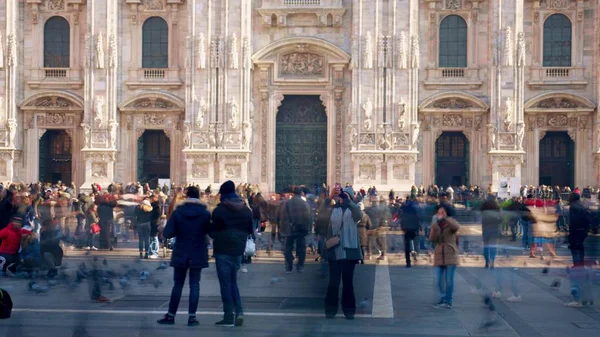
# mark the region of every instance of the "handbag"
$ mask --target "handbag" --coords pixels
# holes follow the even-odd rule
[[[252,236],[248,236],[246,243],[244,254],[247,257],[251,257],[255,255],[256,253],[256,245],[253,239],[252,240]]]
[[[92,234],[96,234],[100,232],[101,230],[100,226],[96,223],[92,224],[90,228],[92,233]]]
[[[340,240],[339,236],[335,236],[330,238],[325,242],[325,246],[328,250],[333,248],[339,245],[340,244]]]

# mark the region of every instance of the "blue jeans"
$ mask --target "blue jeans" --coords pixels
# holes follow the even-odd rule
[[[522,228],[522,239],[523,247],[525,248],[529,248],[533,243],[533,232],[531,228],[531,224],[527,221],[525,221],[521,220]]]
[[[484,244],[483,253],[486,267],[493,266],[494,264],[497,253],[497,249],[498,239],[493,237],[485,237],[484,235],[483,240],[483,246]]]
[[[201,275],[201,269],[184,267],[186,268],[174,268],[174,283],[169,304],[168,314],[175,317],[179,305],[186,276],[189,268],[189,285],[190,289],[189,300],[189,307],[188,312],[190,316],[195,316],[198,306],[200,291],[200,286],[199,286]]]
[[[147,222],[145,223],[141,223],[137,225],[137,231],[139,239],[139,252],[142,253],[145,251],[146,253],[150,254],[150,224],[151,223]]]
[[[243,311],[241,299],[237,283],[237,273],[241,266],[242,256],[236,256],[220,254],[215,254],[215,260],[217,275],[219,280],[221,296],[223,304],[224,320],[234,320],[234,309],[236,317],[237,316],[243,315]]]
[[[441,301],[447,304],[452,304],[453,298],[454,280],[454,276],[456,268],[456,265],[450,265],[446,266],[440,266],[436,267],[439,292]]]

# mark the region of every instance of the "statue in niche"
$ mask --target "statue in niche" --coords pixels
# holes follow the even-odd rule
[[[205,120],[205,116],[207,111],[207,105],[205,100],[202,96],[199,102],[198,112],[196,118],[196,126],[200,128],[204,127]]]
[[[191,129],[189,123],[184,123],[183,126],[184,130],[184,134],[183,143],[185,148],[191,148],[191,140],[192,134]]]
[[[406,103],[404,99],[400,97],[400,101],[398,105],[398,128],[402,131],[404,130],[406,121],[405,111],[406,109]]]
[[[217,146],[217,140],[215,130],[215,126],[214,124],[210,124],[209,127],[209,146],[212,148],[216,148]]]
[[[102,125],[103,121],[104,98],[103,96],[97,95],[95,99],[95,116],[94,120],[99,124],[97,125]]]
[[[524,122],[521,122],[517,123],[517,146],[519,151],[522,151],[523,149],[523,143],[525,132],[525,126]]]
[[[104,48],[103,37],[102,33],[99,33],[97,37],[96,48],[96,68],[99,69],[104,69],[105,60],[104,59]]]
[[[16,139],[17,125],[16,121],[12,120],[9,120],[7,124],[8,131],[9,135],[8,143],[10,148],[14,148],[16,144]]]
[[[369,131],[372,129],[372,123],[371,119],[372,115],[373,105],[369,97],[365,103],[364,103],[362,107],[364,111],[365,118],[364,125],[366,130]]]
[[[251,99],[249,103],[249,114],[248,118],[250,121],[254,120],[255,112],[255,106],[253,100]]]
[[[504,123],[505,131],[509,132],[511,128],[513,123],[513,103],[511,98],[510,96],[506,98],[505,103]]]
[[[111,148],[115,149],[116,147],[117,134],[118,128],[118,124],[116,121],[112,121],[110,124],[110,138]]]
[[[238,128],[239,118],[239,108],[234,98],[231,98],[230,103],[229,101],[230,111],[230,126],[233,130]]]
[[[352,126],[350,129],[350,140],[351,150],[355,150],[357,149],[358,141],[358,132],[356,128],[357,127]]]
[[[91,33],[90,35],[89,33],[85,35],[85,43],[84,62],[84,67],[85,69],[89,69],[90,67],[90,63],[91,43]]]
[[[412,133],[411,137],[412,143],[413,148],[416,148],[420,131],[420,122],[417,121],[412,123]]]
[[[496,130],[494,126],[490,124],[488,126],[488,135],[490,151],[494,150],[496,147]]]
[[[244,148],[250,150],[251,141],[252,133],[252,124],[249,120],[243,122],[243,144]]]
[[[89,124],[83,123],[82,122],[81,126],[83,130],[84,134],[84,148],[88,148],[90,147],[91,137],[91,128]]]

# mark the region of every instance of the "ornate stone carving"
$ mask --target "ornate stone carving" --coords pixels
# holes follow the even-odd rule
[[[99,69],[104,69],[105,62],[104,57],[104,45],[102,32],[97,35],[96,46],[96,68]]]
[[[379,146],[382,150],[386,150],[391,148],[391,133],[387,133],[385,130],[385,126],[383,124],[379,126]]]
[[[7,138],[6,131],[2,130],[0,130],[0,146],[3,147],[8,146],[8,142]]]
[[[574,141],[576,141],[576,130],[569,130],[568,133],[569,137]]]
[[[554,9],[560,9],[567,8],[570,2],[570,0],[542,0],[544,7]]]
[[[117,46],[115,34],[110,34],[109,37],[109,49],[108,47],[109,53],[109,68],[113,69],[117,67]]]
[[[362,106],[364,113],[365,120],[364,121],[364,126],[365,130],[370,131],[372,128],[372,120],[371,120],[373,108],[373,104],[370,99],[371,98],[367,98],[367,100]]]
[[[370,31],[367,31],[365,38],[365,43],[363,61],[363,65],[365,69],[372,69],[373,67],[373,45],[371,33]]]
[[[84,58],[84,68],[88,70],[91,66],[90,59],[91,55],[91,51],[92,45],[91,47],[92,41],[92,37],[90,33],[87,33],[85,36]]]
[[[306,76],[321,76],[325,73],[323,68],[324,60],[322,56],[311,53],[304,53],[294,52],[281,56],[280,71],[281,75]]]
[[[359,67],[359,58],[358,46],[359,42],[358,38],[355,34],[352,38],[351,53],[351,65],[352,69],[358,69]]]
[[[161,10],[164,8],[163,5],[163,0],[143,0],[144,9],[147,10]]]
[[[367,164],[365,165],[359,165],[359,179],[364,180],[375,180],[376,178],[376,166],[374,165]]]
[[[32,105],[36,107],[57,108],[67,108],[72,106],[71,102],[63,98],[54,96],[50,96],[52,97],[47,97],[41,98],[35,101]]]
[[[360,144],[363,145],[375,145],[375,134],[371,133],[361,133],[360,136]]]
[[[238,69],[239,67],[239,62],[238,41],[237,36],[234,32],[230,38],[229,55],[229,65],[230,69]]]
[[[560,127],[567,126],[568,124],[568,119],[566,115],[564,114],[552,114],[548,117],[547,121],[547,125],[553,127]]]
[[[147,99],[143,99],[136,101],[132,104],[132,107],[142,109],[170,109],[175,108],[175,105],[167,101],[155,98],[149,98]]]
[[[65,8],[65,0],[46,0],[46,10],[51,11],[64,10]]]
[[[398,165],[393,165],[392,172],[392,179],[395,180],[409,180],[410,178],[410,172],[409,167],[408,165],[404,165],[396,164]]]
[[[404,131],[405,128],[406,118],[405,114],[406,110],[406,102],[401,96],[399,104],[398,105],[398,127],[400,131]]]
[[[207,163],[194,163],[192,166],[192,177],[195,178],[201,179],[205,179],[209,178],[209,164]]]
[[[191,128],[189,123],[184,123],[183,126],[183,142],[184,148],[191,148],[192,144],[191,142],[192,134]]]
[[[196,118],[196,125],[199,129],[204,127],[206,112],[207,114],[207,105],[205,100],[204,97],[201,97],[199,102],[198,103],[198,110]]]
[[[463,8],[462,0],[446,0],[445,3],[445,9],[450,10],[459,10]]]
[[[110,148],[115,149],[117,148],[116,143],[117,143],[118,129],[119,124],[115,121],[114,120],[109,123]]]
[[[513,115],[514,105],[510,96],[509,96],[505,98],[504,109],[504,130],[508,132],[512,128],[513,122]]]
[[[7,38],[7,45],[8,43],[7,52],[7,63],[9,67],[11,67],[16,66],[17,62],[17,48],[14,34],[9,34]]]
[[[510,67],[513,65],[513,43],[512,30],[510,26],[506,26],[504,34],[505,34],[504,39],[504,58],[503,56],[505,66]]]
[[[231,145],[235,146],[239,145],[242,137],[243,136],[237,133],[230,133],[225,136],[225,138],[224,143],[227,145]]]
[[[0,160],[0,177],[6,177],[7,175],[7,164],[5,160],[1,159]]]
[[[579,119],[579,129],[583,131],[586,130],[587,130],[588,119],[587,116],[580,116]]]
[[[386,55],[385,57],[386,51],[386,37],[382,35],[382,36],[379,37],[378,48],[378,57],[377,55],[378,68],[383,68],[387,66],[386,63]]]
[[[447,99],[439,100],[433,103],[433,108],[444,109],[466,109],[471,108],[474,106],[471,102],[460,99],[454,98],[451,98]]]
[[[43,125],[50,126],[64,126],[66,123],[66,115],[63,113],[47,113],[43,119],[44,122]]]
[[[452,114],[454,115],[443,115],[442,120],[442,125],[445,127],[455,127],[462,126],[463,124],[463,119],[462,115]]]
[[[210,124],[209,127],[209,147],[212,148],[217,148],[217,141],[216,128],[215,124]]]
[[[495,150],[497,146],[496,145],[496,129],[492,124],[488,124],[488,135],[489,147],[490,151]]]
[[[252,67],[251,53],[252,53],[249,39],[246,35],[242,40],[242,56],[243,68],[246,69],[251,69]]]
[[[250,120],[247,120],[242,123],[243,129],[243,140],[242,138],[244,148],[249,150],[251,149],[252,131],[252,124]]]
[[[569,126],[573,128],[576,128],[578,125],[578,121],[577,117],[569,117]]]
[[[537,127],[539,128],[544,127],[544,123],[546,119],[545,118],[544,116],[537,116],[536,123],[537,123]]]
[[[148,113],[150,114],[145,114],[143,117],[143,123],[146,125],[164,125],[165,123],[165,119],[164,115],[155,113]]]
[[[192,142],[193,142],[192,146],[195,147],[201,147],[209,144],[208,138],[208,134],[205,132],[195,132],[194,134],[193,132],[193,137]]]
[[[9,119],[6,126],[8,130],[8,147],[10,148],[14,148],[16,144],[16,140],[17,124],[15,120],[11,120]]]
[[[97,178],[106,178],[107,176],[107,167],[106,163],[100,162],[93,162],[92,165],[92,177]]]
[[[216,47],[217,67],[221,69],[225,69],[225,57],[224,53],[225,53],[224,49],[225,49],[224,43],[224,38],[220,36],[217,40]]]
[[[499,166],[498,168],[498,172],[500,176],[500,178],[511,178],[515,177],[515,167],[513,166]]]
[[[231,98],[228,105],[229,105],[229,112],[230,116],[229,120],[229,124],[232,129],[237,129],[239,125],[239,108],[236,101],[232,96]]]
[[[91,127],[90,125],[85,123],[81,123],[81,126],[83,130],[84,136],[84,148],[89,148],[91,145]]]
[[[505,163],[510,163],[514,165],[523,163],[523,156],[519,155],[492,155],[491,158],[492,163],[502,163],[507,164]]]
[[[524,67],[526,62],[526,53],[525,36],[524,32],[519,32],[517,38],[517,66],[522,67]]]
[[[352,151],[356,150],[358,145],[358,131],[356,127],[351,125],[351,126],[348,127],[349,133],[350,135],[349,140],[351,148]]]
[[[534,107],[536,108],[549,109],[568,109],[584,107],[580,104],[567,98],[556,97],[548,99],[538,102]]]
[[[499,138],[501,147],[502,146],[512,146],[515,144],[515,140],[513,134],[501,134]]]
[[[412,146],[414,148],[416,148],[418,140],[420,129],[420,123],[416,121],[411,124],[412,132],[411,136]]]
[[[518,151],[522,151],[523,149],[523,143],[525,132],[525,127],[524,122],[518,122],[517,125],[517,135],[516,133],[517,138],[517,142],[516,142]]]
[[[409,134],[407,133],[402,133],[393,136],[393,141],[392,145],[395,146],[407,146],[410,144],[409,139]]]
[[[397,67],[400,69],[407,69],[408,65],[408,57],[407,40],[406,33],[405,31],[401,31],[398,46],[398,50]]]
[[[206,67],[206,54],[205,37],[203,33],[200,33],[199,36],[198,40],[197,61],[197,65],[198,69],[205,69]]]
[[[418,35],[413,35],[411,38],[411,53],[412,57],[411,62],[411,67],[414,69],[419,69],[420,65],[420,56],[419,43],[419,39]]]
[[[105,131],[99,131],[97,132],[93,132],[92,135],[92,144],[100,144],[104,146],[106,145],[107,141]],[[143,129],[142,132],[143,134]]]
[[[228,164],[224,165],[224,171],[225,179],[230,179],[241,178],[241,165],[239,164]]]
[[[105,101],[103,96],[97,95],[94,102],[94,111],[95,115],[94,119],[98,125],[102,125],[104,116],[104,109]]]

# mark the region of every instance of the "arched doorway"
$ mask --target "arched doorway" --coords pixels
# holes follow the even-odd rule
[[[319,96],[309,95],[285,95],[276,117],[276,178],[275,185],[277,192],[282,192],[290,185],[304,185],[311,188],[316,184],[320,186],[327,181],[327,116]]]
[[[549,186],[558,186],[563,187],[565,186],[574,187],[574,164],[575,144],[566,131],[564,132],[547,132],[539,144],[539,184]]]
[[[39,141],[39,180],[42,182],[48,182],[55,183],[59,181],[69,184],[72,182],[72,141],[68,133],[64,130],[47,130]]]
[[[443,132],[440,137],[436,140],[435,147],[435,184],[441,187],[469,185],[469,143],[463,132],[451,132]]]
[[[158,187],[158,179],[170,179],[170,140],[162,130],[146,130],[138,140],[137,149],[137,174],[139,183],[148,183],[152,189]]]

